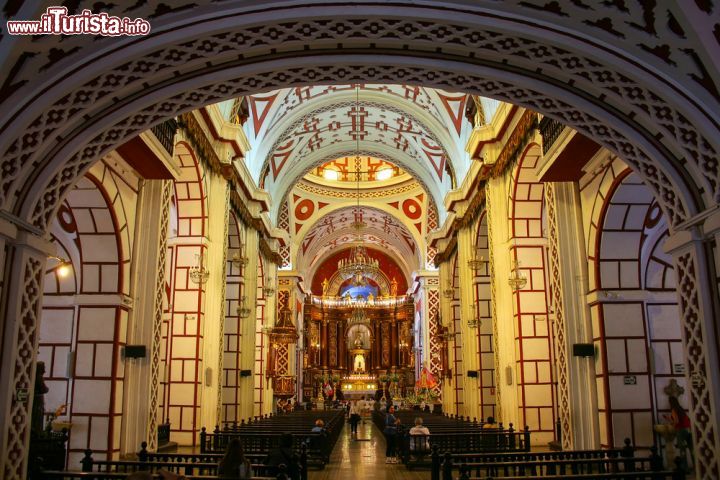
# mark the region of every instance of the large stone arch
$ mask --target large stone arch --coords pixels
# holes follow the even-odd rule
[[[144,3],[123,11],[122,4],[108,10],[112,15],[153,17],[153,32],[149,37],[112,39],[4,36],[0,43],[5,81],[0,88],[0,149],[2,153],[0,199],[5,219],[31,233],[43,235],[63,197],[96,159],[137,133],[180,112],[242,94],[311,83],[388,82],[417,83],[492,97],[532,108],[576,128],[623,158],[653,190],[674,232],[703,222],[702,213],[720,201],[718,164],[720,95],[713,80],[718,77],[718,41],[713,42],[718,6],[706,3],[628,3],[622,10],[611,2],[596,6],[562,4],[547,10],[542,1],[428,1],[421,6],[364,1],[351,5],[317,1],[309,5],[270,1],[247,6],[239,2],[178,4],[167,10]],[[698,475],[718,476],[717,391],[717,337],[710,325],[717,287],[711,259],[702,239],[688,235],[673,242],[691,375],[695,375],[692,412],[703,424],[694,428],[700,457]],[[2,284],[9,289],[5,315],[8,348],[3,349],[3,363],[15,365],[1,376],[6,393],[32,381],[34,331],[43,248],[18,241],[4,251],[5,273]],[[4,443],[9,453],[3,468],[7,478],[21,478],[24,468],[23,457],[27,409],[6,397]],[[36,4],[6,4],[3,15],[31,19],[39,15]]]
[[[531,5],[454,2],[430,2],[424,7],[359,3],[353,10],[330,4],[283,8],[270,1],[251,7],[225,6],[197,7],[195,12],[154,12],[154,33],[144,38],[105,40],[89,46],[90,39],[73,39],[79,50],[61,61],[30,60],[10,54],[7,63],[16,60],[8,80],[13,96],[0,120],[3,179],[0,196],[4,208],[43,231],[58,200],[92,162],[124,140],[177,113],[234,96],[286,86],[355,81],[385,81],[422,84],[484,95],[527,106],[575,127],[622,156],[654,190],[673,226],[718,200],[717,130],[718,94],[708,74],[717,71],[708,52],[708,63],[702,63],[706,52],[681,47],[693,40],[657,20],[637,33],[631,23],[638,14],[688,21],[686,9],[662,7],[643,12],[597,7],[595,12],[567,6],[542,14]],[[19,46],[40,51],[55,47],[52,39],[36,42],[25,38]],[[709,12],[697,11],[691,27],[712,29]],[[609,31],[591,21],[604,13],[619,20]],[[39,79],[26,78],[32,65],[46,72]],[[673,39],[671,45],[656,45],[658,32]],[[647,54],[662,46],[669,50],[665,57]],[[602,47],[607,40],[616,44],[611,53]],[[143,14],[143,8],[124,12]]]

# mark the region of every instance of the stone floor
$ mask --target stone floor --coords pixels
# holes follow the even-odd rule
[[[345,425],[331,456],[330,463],[321,471],[309,471],[309,480],[352,480],[356,479],[367,480],[427,480],[431,477],[429,470],[423,471],[408,471],[403,464],[385,464],[385,440],[381,431],[371,422],[366,420],[365,424],[359,424],[358,429],[358,440],[351,439],[349,423]]]

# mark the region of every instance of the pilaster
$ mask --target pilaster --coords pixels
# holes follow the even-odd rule
[[[204,304],[203,340],[202,345],[203,356],[200,410],[200,425],[209,428],[220,423],[221,419],[222,397],[223,363],[225,310],[226,266],[228,238],[229,210],[229,184],[225,179],[215,173],[207,173],[208,195],[208,243],[206,251],[206,265],[209,275],[203,298]]]
[[[239,378],[240,404],[238,408],[238,418],[245,419],[252,417],[254,409],[254,394],[256,370],[255,356],[256,340],[256,323],[259,256],[259,236],[257,231],[242,223],[240,228],[245,229],[244,237],[246,241],[245,246],[249,262],[244,270],[245,277],[244,282],[247,307],[251,312],[248,318],[240,320],[241,342],[240,356],[241,360],[239,368],[243,370],[251,370],[251,375]]]
[[[515,343],[516,327],[513,317],[514,313],[512,292],[507,282],[510,272],[509,235],[508,224],[508,202],[506,180],[501,177],[489,179],[486,185],[486,203],[492,300],[493,335],[496,364],[496,384],[497,420],[506,424],[513,423],[519,426],[519,409],[518,392],[515,386],[517,382],[517,356]]]
[[[159,417],[159,392],[164,291],[170,201],[172,186],[170,181],[156,180],[146,180],[142,185],[137,204],[135,245],[142,245],[146,248],[135,248],[131,266],[131,290],[134,302],[128,321],[129,329],[126,343],[147,346],[148,357],[129,361],[125,368],[125,419],[120,448],[121,454],[134,453],[142,441],[147,441],[150,451],[157,449],[157,427],[165,420]],[[150,265],[155,268],[143,268]]]
[[[587,293],[588,269],[578,187],[575,182],[545,183],[548,225],[550,276],[553,297],[550,317],[555,335],[555,370],[558,388],[558,412],[562,427],[562,449],[597,449],[600,443],[597,410],[597,388],[595,378],[594,358],[590,357],[572,357],[572,345],[576,343],[592,343],[592,330],[589,307],[585,300]]]
[[[717,245],[713,254],[712,244],[715,240],[716,232],[702,233],[698,227],[676,232],[666,241],[665,249],[674,257],[682,324],[682,330],[687,369],[686,373],[690,405],[689,411],[693,436],[693,449],[695,453],[695,471],[697,479],[716,478],[720,475],[720,389],[720,350],[718,344],[717,318],[720,313],[716,268],[713,255],[717,255]]]
[[[54,253],[54,247],[42,238],[24,231],[14,232],[3,231],[1,237],[12,232],[15,237],[4,238],[3,291],[0,314],[2,321],[2,349],[0,353],[3,367],[0,372],[0,447],[4,453],[1,460],[0,476],[8,480],[24,480],[26,476],[35,378],[35,364],[39,333],[39,318],[41,306],[43,273],[48,253]]]

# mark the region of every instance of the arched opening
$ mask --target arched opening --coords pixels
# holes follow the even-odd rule
[[[630,438],[634,445],[648,448],[656,443],[653,425],[665,422],[663,416],[669,413],[669,395],[666,389],[673,380],[687,391],[681,330],[673,266],[670,256],[662,251],[661,245],[668,234],[668,226],[652,193],[633,172],[625,170],[618,172],[603,195],[593,259],[597,298],[591,305],[600,354],[596,360],[601,431],[601,442],[605,447],[620,446],[625,438]],[[679,402],[687,407],[687,395],[679,395]]]
[[[122,202],[131,202],[139,188],[135,178],[122,175],[114,158],[107,158],[97,164],[67,195],[52,226],[51,233],[52,242],[58,247],[58,257],[71,263],[70,269],[57,261],[51,261],[45,273],[41,326],[37,359],[45,363],[45,382],[49,389],[44,404],[46,419],[54,412],[58,413],[57,422],[67,422],[70,436],[67,462],[79,462],[86,448],[98,450],[98,458],[118,458],[122,424],[125,357],[123,353],[129,313],[128,303],[130,263],[134,225],[129,221]]]
[[[356,15],[344,16],[340,5],[299,13],[293,7],[210,12],[208,27],[185,23],[182,12],[158,13],[159,34],[134,42],[132,57],[122,50],[102,47],[72,52],[58,62],[58,50],[52,55],[36,54],[53,44],[52,39],[38,44],[38,52],[20,57],[1,90],[4,101],[13,91],[19,99],[2,110],[3,177],[0,199],[11,220],[40,234],[46,232],[64,196],[98,157],[147,127],[180,112],[225,98],[286,86],[306,85],[311,81],[371,81],[380,79],[432,85],[500,98],[535,109],[570,124],[622,156],[651,187],[674,232],[703,221],[697,216],[718,200],[717,136],[717,95],[713,93],[713,64],[703,65],[704,50],[697,56],[687,36],[672,28],[674,41],[664,49],[665,26],[654,43],[638,37],[654,30],[654,26],[637,28],[630,19],[639,11],[616,12],[612,33],[587,17],[616,7],[608,5],[582,11],[581,6],[561,6],[561,12],[543,11],[526,5],[510,16],[503,5],[479,9],[457,3],[441,6],[430,3],[395,11],[393,6],[361,4]],[[713,394],[715,384],[710,371],[717,363],[716,352],[705,350],[704,324],[697,317],[712,318],[717,285],[710,291],[704,287],[716,271],[702,251],[689,244],[679,257],[678,283],[689,286],[682,290],[690,366],[710,381],[697,383],[698,399]],[[672,18],[687,26],[689,17],[671,6],[650,6],[645,18]],[[717,470],[716,448],[708,448],[702,469]],[[620,44],[611,58],[604,49],[609,37]],[[712,426],[705,433],[705,443],[717,445],[717,435]],[[714,404],[693,406],[712,419]],[[8,252],[6,271],[16,267],[13,251]],[[39,66],[50,58],[40,77],[27,66]],[[177,46],[164,34],[171,21]],[[196,56],[194,47],[200,45],[211,53]],[[67,79],[46,89],[47,79]],[[699,18],[714,14],[713,7],[706,7]],[[19,370],[29,370],[34,360],[28,359]],[[425,33],[426,25],[434,25],[437,32]],[[369,16],[361,8],[373,8]],[[317,29],[327,34],[318,39]]]

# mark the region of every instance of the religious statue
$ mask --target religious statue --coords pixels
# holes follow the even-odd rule
[[[363,348],[363,344],[362,335],[360,331],[358,331],[356,335],[356,337],[353,344],[355,349],[359,349]]]
[[[327,277],[323,279],[322,286],[322,296],[325,297],[327,296],[329,286],[329,282],[327,278]]]
[[[44,396],[50,389],[44,384],[45,365],[43,361],[38,361],[36,367],[36,374],[33,395],[33,405],[31,421],[31,432],[37,435],[41,435],[44,429],[43,427],[45,410],[44,401]]]
[[[390,295],[393,297],[397,296],[398,292],[398,283],[395,277],[393,277],[391,282],[390,289]]]
[[[354,367],[354,371],[358,373],[364,373],[365,369],[365,362],[364,355],[360,354],[356,354],[358,355],[355,355]]]

